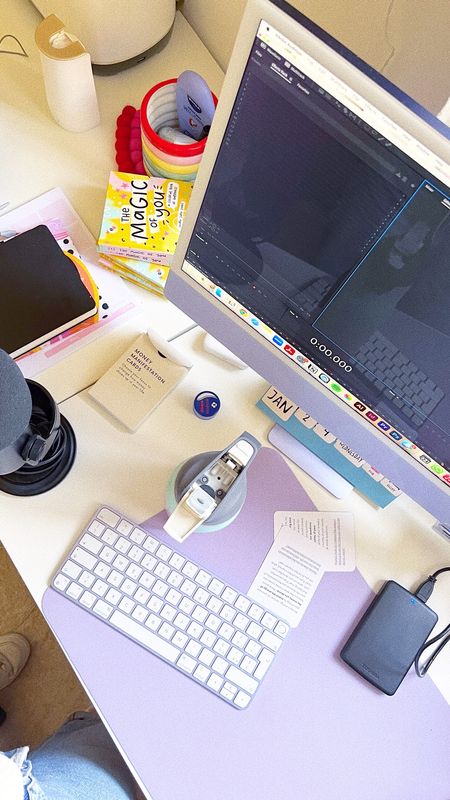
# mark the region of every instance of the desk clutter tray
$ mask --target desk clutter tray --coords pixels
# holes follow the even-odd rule
[[[423,800],[424,792],[435,800],[448,800],[450,717],[445,700],[428,677],[419,682],[411,672],[394,698],[383,696],[345,666],[337,655],[359,615],[373,595],[358,571],[351,573],[326,573],[299,627],[290,633],[252,703],[240,714],[186,677],[49,588],[43,602],[44,613],[80,677],[145,786],[156,800],[195,800],[199,797],[212,797],[216,800],[242,800],[246,798],[296,800],[340,800],[345,797],[379,800],[383,798]],[[213,573],[219,574],[242,593],[246,593],[273,540],[273,513],[280,509],[312,510],[312,503],[280,455],[263,447],[248,474],[248,499],[238,519],[224,530],[213,534],[195,534],[176,550]],[[161,528],[167,515],[163,512],[139,526],[168,546],[174,544]]]

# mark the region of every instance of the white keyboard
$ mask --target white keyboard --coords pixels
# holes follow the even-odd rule
[[[198,565],[187,559],[140,528],[133,522],[109,507],[101,507],[93,517],[54,577],[52,583],[53,588],[78,605],[107,623],[235,707],[240,709],[247,708],[289,630],[288,624]]]

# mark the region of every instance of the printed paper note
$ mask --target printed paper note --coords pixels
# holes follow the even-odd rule
[[[275,539],[286,525],[294,534],[292,541],[293,546],[301,548],[306,540],[317,547],[317,558],[327,571],[352,571],[356,567],[353,516],[349,511],[340,513],[315,511],[307,512],[288,512],[280,511],[274,513],[274,533]]]

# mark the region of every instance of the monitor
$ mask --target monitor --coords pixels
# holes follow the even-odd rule
[[[447,128],[281,0],[251,0],[246,7],[167,286],[167,296],[252,367],[446,525],[450,524],[450,147]]]

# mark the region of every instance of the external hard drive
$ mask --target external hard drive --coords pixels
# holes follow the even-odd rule
[[[351,667],[373,685],[388,695],[394,694],[414,661],[416,655],[436,623],[438,618],[435,612],[416,596],[394,581],[388,581],[370,605],[341,651],[341,658]]]

